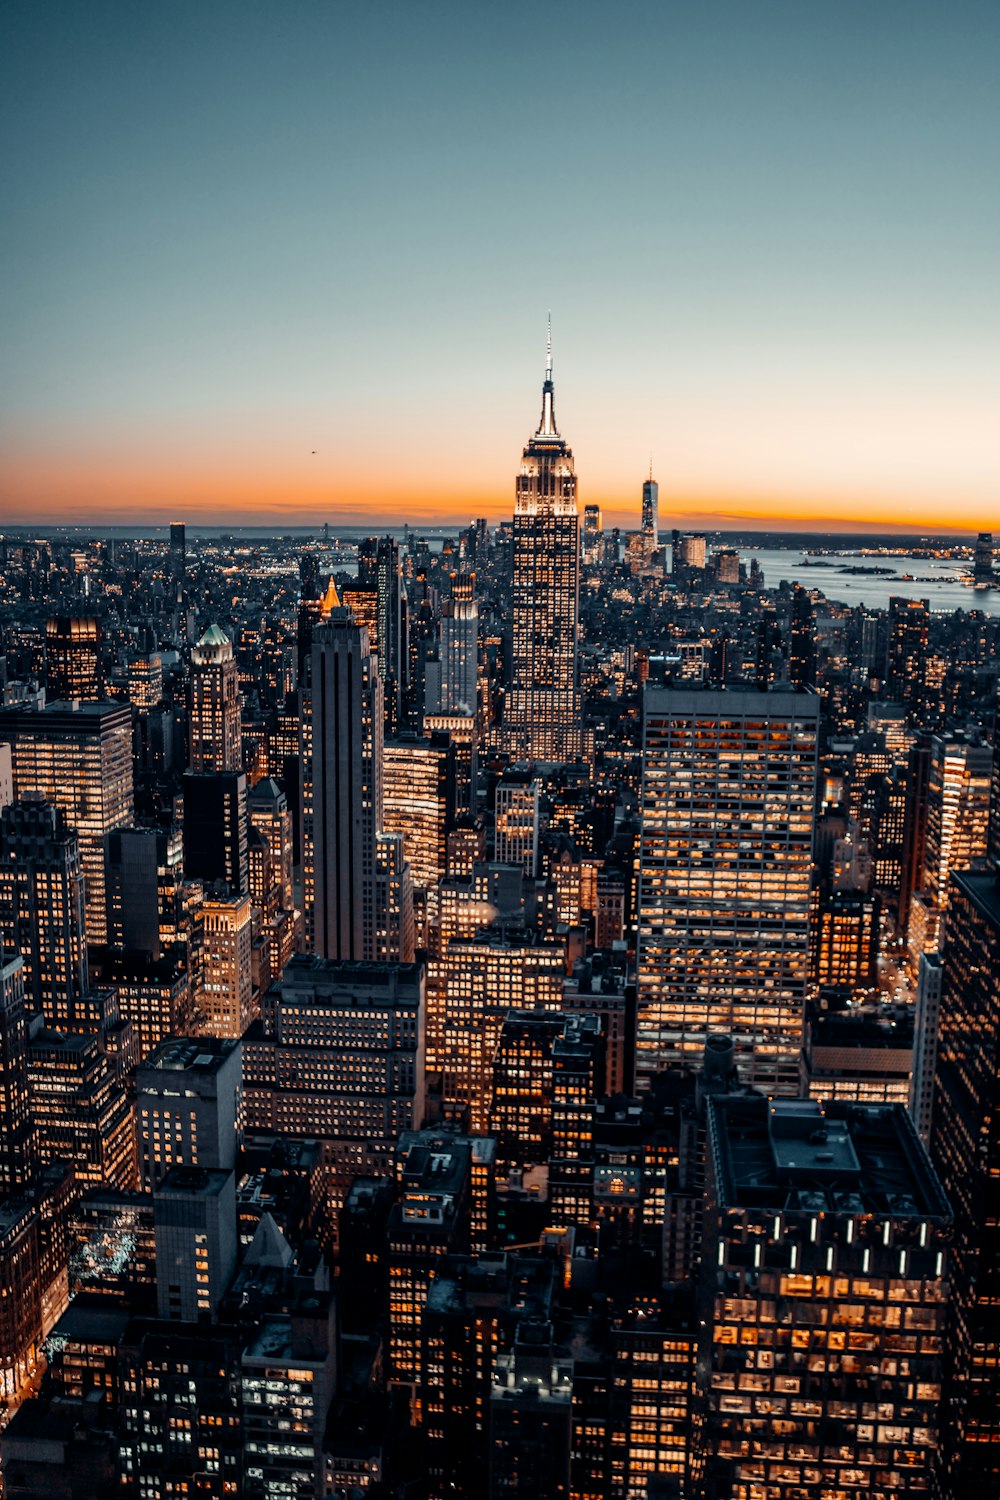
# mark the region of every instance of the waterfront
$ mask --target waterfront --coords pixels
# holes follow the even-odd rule
[[[934,613],[976,609],[991,616],[1000,616],[1000,589],[984,590],[966,586],[962,580],[968,576],[969,564],[946,558],[915,558],[907,556],[859,555],[855,551],[810,558],[808,565],[803,565],[804,553],[798,549],[758,547],[741,547],[740,558],[748,564],[754,557],[763,571],[766,587],[775,588],[783,578],[820,591],[830,600],[854,607],[863,605],[873,609],[887,609],[890,596],[926,599]],[[843,567],[886,569],[877,575],[841,572]],[[903,578],[905,574],[913,574],[913,582]]]

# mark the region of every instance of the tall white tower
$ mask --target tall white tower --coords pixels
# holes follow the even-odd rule
[[[505,736],[509,750],[519,758],[563,760],[581,753],[581,729],[577,669],[579,586],[579,528],[574,455],[556,428],[550,330],[539,427],[524,450],[517,481],[513,534],[513,621],[511,683],[504,714]]]

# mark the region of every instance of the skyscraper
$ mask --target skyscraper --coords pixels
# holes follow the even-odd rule
[[[152,649],[138,652],[128,658],[128,684],[130,701],[141,712],[157,707],[163,696],[163,675],[162,656]]]
[[[932,737],[928,788],[927,827],[922,888],[940,909],[947,909],[949,897],[948,883],[951,872],[967,869],[986,855],[993,762],[992,748],[969,735],[948,732]]]
[[[413,886],[410,868],[406,858],[403,837],[400,833],[379,832],[376,836],[374,906],[375,962],[392,964],[412,964],[415,956],[415,932]]]
[[[231,642],[218,626],[212,625],[205,631],[192,651],[190,742],[190,770],[197,773],[239,772],[242,763],[241,718],[238,672]]]
[[[414,885],[432,892],[445,877],[447,862],[447,837],[455,818],[455,748],[447,734],[438,733],[423,739],[414,736],[385,741],[384,750],[384,832],[401,834]]]
[[[37,1163],[47,1166],[57,1161],[72,1162],[76,1184],[128,1192],[137,1185],[134,1125],[130,1093],[97,1032],[71,1033],[46,1029],[37,1022],[32,1025],[28,1051],[29,1096],[36,1132]]]
[[[24,1004],[23,962],[19,954],[0,951],[0,1115],[4,1123],[0,1136],[0,1200],[5,1199],[23,1185],[30,1174],[34,1156],[34,1128],[28,1090],[27,1029]]]
[[[275,780],[266,777],[253,788],[248,801],[250,824],[264,836],[269,847],[282,911],[293,913],[293,871],[292,818],[285,794]]]
[[[789,680],[793,686],[800,689],[815,686],[816,670],[815,619],[813,604],[809,592],[796,583],[793,588],[789,669]]]
[[[518,757],[560,761],[577,755],[581,749],[580,708],[577,675],[577,645],[579,590],[579,528],[573,455],[556,426],[550,337],[539,427],[525,448],[517,481],[513,534],[513,642],[510,689],[503,714],[507,747]]]
[[[519,1331],[512,1348],[496,1356],[490,1398],[490,1484],[489,1499],[557,1500],[569,1492],[572,1423],[573,1361],[558,1350],[542,1329],[535,1326]]]
[[[393,537],[386,535],[363,543],[359,549],[359,585],[373,589],[376,599],[377,627],[376,636],[379,674],[383,690],[383,704],[387,728],[394,731],[399,721],[400,694],[403,684],[403,639],[402,588],[398,544]]]
[[[1000,1482],[1000,1138],[996,1126],[1000,1115],[1000,871],[953,875],[947,922],[940,1006],[937,1014],[938,1038],[930,1153],[954,1209],[955,1223],[943,1455],[944,1493],[951,1500],[997,1493]]]
[[[943,975],[943,965],[941,953],[922,953],[919,962],[915,1008],[912,1065],[909,1098],[909,1110],[924,1145],[929,1147],[933,1107]]]
[[[294,710],[287,716],[287,727],[295,736],[297,755],[285,754],[283,760],[290,797],[294,796],[294,855],[302,867],[304,928],[307,946],[311,948],[313,939],[315,880],[313,837],[314,815],[312,770],[313,752],[312,634],[317,624],[329,618],[333,610],[342,608],[332,575],[323,598],[312,597],[311,569],[303,568],[303,590],[297,621],[298,690],[285,704]]]
[[[652,470],[650,470],[650,476],[642,485],[642,517],[641,528],[644,552],[648,560],[659,547],[658,524],[658,484],[652,479]]]
[[[705,1408],[698,1444],[707,1461],[707,1483],[697,1494],[777,1500],[836,1495],[838,1500],[939,1494],[933,1483],[947,1307],[951,1215],[947,1201],[904,1107],[764,1099],[751,1096],[709,1099],[708,1184],[701,1314],[701,1366]]]
[[[248,893],[206,897],[200,909],[204,935],[201,1005],[204,1018],[203,1028],[208,1035],[220,1038],[240,1038],[254,1017],[251,957],[251,905]]]
[[[703,577],[707,563],[707,538],[701,533],[679,533],[675,531],[673,535],[672,571],[684,580],[699,584],[703,582]]]
[[[993,732],[993,762],[991,780],[991,795],[988,834],[988,856],[994,862],[1000,864],[1000,680],[998,680],[995,697]]]
[[[313,627],[322,617],[325,602],[320,591],[317,561],[313,554],[305,553],[299,560],[300,592],[296,626],[296,680],[299,688],[307,687],[311,657],[311,640]],[[331,579],[334,597],[330,601],[330,606],[339,605],[340,601]]]
[[[521,933],[506,935],[494,928],[484,928],[475,939],[452,938],[443,956],[443,993],[445,1000],[442,1053],[439,1063],[444,1075],[443,1090],[446,1099],[468,1105],[471,1128],[477,1134],[486,1134],[491,1098],[492,1066],[502,1026],[511,1010],[561,1010],[565,972],[565,942]]]
[[[24,962],[23,988],[30,1011],[43,1016],[47,1025],[64,1030],[75,1030],[93,1023],[92,1011],[88,1005],[87,950],[84,921],[84,878],[77,835],[66,827],[62,812],[37,796],[13,804],[0,815],[0,946],[20,954]]]
[[[364,538],[358,545],[358,573],[356,585],[343,589],[343,604],[352,611],[356,625],[367,628],[370,651],[377,657],[387,732],[394,733],[399,725],[405,657],[403,599],[398,543],[390,536]]]
[[[911,709],[918,707],[924,690],[926,679],[930,613],[928,601],[896,596],[889,599],[888,635],[886,680],[888,693],[893,699],[903,702]]]
[[[236,1267],[238,1247],[237,1241],[234,1176],[232,1171],[185,1166],[173,1167],[154,1192],[158,1313],[162,1320],[194,1322],[202,1315],[216,1314]]]
[[[584,509],[581,539],[582,562],[589,566],[598,564],[601,560],[602,522],[600,506],[594,504],[587,504]]]
[[[187,877],[210,883],[221,880],[235,892],[245,892],[249,887],[247,778],[243,772],[201,774],[188,772],[182,779],[184,820],[184,872]]]
[[[974,555],[974,581],[978,584],[991,585],[994,581],[993,552],[993,535],[989,532],[979,532],[977,539]]]
[[[926,806],[926,828],[919,900],[912,903],[908,934],[914,967],[921,952],[931,952],[939,946],[942,917],[949,904],[951,872],[966,869],[986,856],[987,848],[993,754],[991,747],[967,735],[948,732],[931,737]]]
[[[496,787],[495,820],[495,859],[500,863],[521,865],[525,874],[533,878],[537,876],[540,826],[540,784],[533,767],[515,766],[507,769]]]
[[[0,710],[0,739],[12,743],[15,795],[23,799],[27,793],[36,792],[63,811],[67,824],[77,832],[85,880],[87,942],[100,945],[107,941],[107,919],[104,838],[111,830],[134,823],[131,704],[106,703],[51,704],[43,711],[15,708]]]
[[[297,953],[267,998],[262,1015],[244,1040],[245,1130],[322,1140],[331,1183],[342,1197],[354,1176],[388,1171],[397,1135],[422,1124],[424,1109],[424,1027],[426,983],[423,965],[332,963]]]
[[[97,702],[104,696],[101,654],[101,624],[96,618],[73,618],[58,616],[49,619],[46,626],[46,691],[49,702]]]
[[[639,892],[637,1078],[641,1085],[660,1067],[701,1058],[709,1030],[731,1033],[748,1069],[748,1080],[773,1092],[797,1093],[799,1052],[809,966],[809,904],[820,699],[813,693],[661,689],[647,686],[644,701],[642,815]]]
[[[169,570],[173,578],[180,582],[184,581],[186,569],[186,534],[184,522],[175,522],[170,524],[168,562]]]
[[[311,682],[312,723],[310,780],[312,815],[305,839],[311,847],[312,881],[307,880],[307,908],[310,883],[314,891],[314,950],[320,957],[343,960],[374,960],[376,953],[376,837],[382,826],[382,770],[384,730],[381,681],[366,629],[357,625],[348,609],[337,608],[313,631]]]
[[[136,1071],[136,1123],[139,1147],[139,1166],[143,1187],[155,1190],[174,1165],[228,1171],[234,1169],[242,1121],[242,1049],[238,1039],[173,1037],[161,1043]]]
[[[439,650],[440,680],[436,703],[426,702],[426,711],[432,713],[455,713],[474,714],[477,708],[478,610],[475,594],[475,574],[452,575],[452,594],[442,607]]]
[[[132,954],[146,954],[152,961],[188,938],[183,896],[183,842],[180,828],[176,826],[169,831],[149,827],[117,830],[107,838],[107,858],[109,929],[109,947]]]

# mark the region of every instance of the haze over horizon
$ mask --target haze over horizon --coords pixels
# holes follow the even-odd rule
[[[9,222],[2,263],[0,522],[281,524],[430,524],[510,516],[520,451],[537,421],[547,311],[553,309],[557,420],[575,453],[581,504],[599,502],[611,524],[637,524],[640,489],[652,455],[664,523],[735,529],[970,531],[997,526],[1000,471],[995,432],[1000,373],[996,279],[1000,210],[992,184],[1000,137],[994,71],[1000,11],[978,2],[946,14],[928,3],[802,9],[789,3],[682,5],[458,7],[178,4],[166,11],[111,3],[42,3],[7,5],[0,49],[0,129],[8,145],[0,170]]]

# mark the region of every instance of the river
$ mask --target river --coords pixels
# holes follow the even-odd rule
[[[933,612],[950,613],[957,609],[981,611],[989,616],[1000,616],[1000,588],[976,589],[964,585],[968,564],[946,559],[924,559],[908,557],[840,555],[811,558],[808,565],[803,566],[803,553],[799,550],[762,547],[740,547],[740,558],[748,566],[754,557],[763,571],[765,586],[774,588],[784,579],[821,591],[830,599],[854,607],[887,609],[890,596],[926,599]],[[891,575],[856,575],[839,571],[844,567],[874,567],[890,569]],[[914,581],[904,581],[904,574],[911,574]]]

